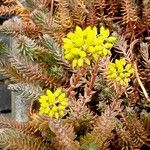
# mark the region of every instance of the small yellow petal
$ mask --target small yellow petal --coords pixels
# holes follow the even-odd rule
[[[88,58],[84,58],[85,63],[88,65],[90,65],[90,60]]]
[[[94,54],[92,55],[94,60],[97,61],[99,57],[99,55],[98,54]]]
[[[80,35],[81,33],[82,35],[82,29],[78,26],[76,26],[75,33],[76,34]]]
[[[105,40],[104,37],[99,35],[95,42],[96,42],[96,45],[100,45],[103,44],[104,40]]]
[[[104,26],[101,26],[100,29],[100,33],[106,32],[105,31],[105,30]]]
[[[75,58],[72,62],[72,67],[75,68],[77,66],[78,60],[76,59]]]
[[[110,32],[107,28],[106,30],[102,25],[100,29],[100,33],[103,37],[107,38],[110,34]]]
[[[70,52],[74,55],[79,55],[80,53],[80,49],[78,48],[72,48]]]
[[[54,104],[55,100],[55,98],[53,94],[50,90],[47,90],[46,93],[48,97],[49,102],[50,104]]]
[[[41,102],[40,107],[46,108],[49,107],[49,104],[47,103],[42,103]]]
[[[82,57],[86,57],[86,53],[83,51],[82,51],[79,53],[80,57],[84,58]]]
[[[96,37],[93,36],[92,32],[89,32],[85,41],[85,43],[87,43],[89,45],[94,45]]]
[[[53,96],[53,93],[49,90],[47,90],[46,93],[49,99],[51,96]]]
[[[98,55],[102,57],[103,57],[103,51],[101,51],[97,52]]]
[[[95,46],[96,51],[101,51],[105,48],[101,45],[96,45],[98,46]]]
[[[132,66],[130,65],[132,64],[127,64],[125,67],[125,68],[127,71],[130,70]]]
[[[68,102],[67,101],[63,101],[62,100],[61,105],[66,106],[68,106]]]
[[[119,77],[122,78],[126,77],[125,74],[126,73],[121,73],[120,72]]]
[[[123,80],[121,80],[120,83],[120,85],[124,86],[125,84]]]
[[[104,48],[103,51],[103,55],[105,56],[109,53],[108,50]]]
[[[55,104],[52,109],[53,112],[56,112],[58,108]]]
[[[54,96],[57,97],[61,94],[61,88],[56,88],[58,89],[54,92]]]
[[[120,73],[122,73],[124,70],[123,66],[120,64],[117,65],[118,71]]]
[[[69,53],[65,55],[65,59],[70,60],[74,57],[73,56],[71,53]]]
[[[78,38],[80,37],[76,38],[76,40],[74,40],[75,46],[77,47],[81,47],[84,43],[83,37]]]
[[[58,110],[63,110],[67,107],[65,106],[60,106],[62,105],[58,106]]]
[[[43,101],[49,100],[48,99],[48,97],[44,95],[42,96],[40,96],[40,100]]]
[[[121,81],[122,80],[119,76],[118,78],[117,76],[116,81]]]
[[[102,36],[108,37],[110,34],[110,33],[109,29],[106,29],[105,32],[106,33]]]
[[[65,97],[63,100],[63,101],[67,101],[68,103],[68,98]]]
[[[72,41],[71,40],[67,38],[63,38],[63,42],[66,43],[72,43]]]
[[[105,46],[105,48],[109,49],[113,47],[113,44],[109,43],[107,43],[103,46]]]
[[[64,111],[59,111],[60,116],[64,116]]]
[[[124,77],[128,78],[129,76],[130,78],[131,74],[127,72],[128,73],[124,73]]]
[[[96,37],[97,33],[97,28],[94,26],[92,30],[93,30],[93,33]]]
[[[91,46],[88,48],[88,52],[93,54],[93,52],[94,54],[96,50],[95,47]]]
[[[59,117],[59,113],[57,111],[54,115],[57,120]]]
[[[117,78],[117,74],[115,73],[112,74],[108,76],[109,79],[113,79]]]
[[[116,64],[111,62],[109,64],[109,69],[111,67],[115,68],[116,66]]]
[[[85,38],[87,36],[90,31],[91,33],[91,27],[89,26],[83,31]]]
[[[126,62],[125,58],[121,58],[120,61],[120,62],[123,66],[127,63]]]
[[[79,67],[83,66],[83,62],[84,62],[82,58],[78,59],[78,65]]]
[[[114,42],[117,40],[117,37],[113,36],[111,36],[107,38],[107,42],[113,43]]]
[[[49,114],[47,114],[51,117],[53,117],[54,113],[53,111],[49,111]]]
[[[63,48],[65,49],[65,53],[67,49],[68,50],[69,48],[69,50],[73,48],[73,44],[71,43],[66,43],[68,44],[64,44]]]
[[[133,74],[135,70],[133,69],[135,68],[131,68],[128,72],[132,74],[132,72]]]
[[[74,37],[74,33],[71,32],[67,34],[67,37],[71,39]]]
[[[39,98],[39,102],[42,103],[47,101],[48,99],[48,97],[46,96],[42,96]]]
[[[58,97],[58,101],[61,101],[59,102],[63,101],[63,100],[65,97],[66,96],[65,93],[63,93]]]
[[[50,110],[49,108],[45,108],[44,111],[45,114],[47,114],[51,111]]]

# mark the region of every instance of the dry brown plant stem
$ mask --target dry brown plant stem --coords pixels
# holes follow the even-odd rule
[[[99,68],[99,60],[95,63],[93,71],[88,82],[87,83],[85,87],[85,92],[84,96],[86,100],[85,99],[86,102],[85,103],[89,101],[91,97],[94,92],[91,90],[93,89],[97,74],[98,74]]]
[[[67,95],[68,97],[72,95],[72,91],[76,88],[77,85],[80,81],[81,77],[85,74],[86,70],[86,66],[83,67],[77,71],[76,75],[71,77],[73,78],[71,79],[72,81],[70,84],[70,86],[67,91]]]
[[[137,67],[136,62],[134,62],[135,74],[137,80],[142,90],[144,95],[148,102],[149,101],[150,103],[150,97],[149,97],[147,92],[141,80],[140,79]]]
[[[53,10],[54,4],[54,0],[51,0],[51,4],[50,13],[51,18],[50,21],[50,26],[52,23],[53,19],[52,15],[53,17]]]
[[[88,96],[91,92],[93,90],[91,89],[95,86],[94,85],[98,71],[99,67],[99,61],[97,62],[96,63],[94,67],[93,72],[90,79],[89,83],[86,87],[88,88],[86,88]]]

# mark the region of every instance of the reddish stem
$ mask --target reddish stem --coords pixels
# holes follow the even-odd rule
[[[67,91],[67,97],[71,96],[72,91],[76,88],[77,84],[79,83],[81,78],[84,74],[86,71],[86,67],[83,67],[79,70],[78,71],[75,77],[74,78],[73,82],[70,86]]]

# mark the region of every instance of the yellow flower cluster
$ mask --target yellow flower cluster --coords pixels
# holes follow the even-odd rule
[[[78,26],[77,26],[74,33],[72,32],[68,33],[66,38],[63,38],[63,44],[65,59],[66,59],[72,63],[72,67],[74,68],[76,67],[80,67],[86,64],[90,65],[90,61],[92,60],[97,61],[99,57],[103,57],[111,54],[110,49],[112,48],[114,40],[115,41],[116,41],[116,37],[112,36],[110,36],[110,31],[102,26],[100,29],[100,34],[97,33],[97,29],[95,26],[94,28],[88,27],[84,30],[83,30]]]
[[[39,98],[40,106],[39,113],[41,114],[45,114],[49,115],[49,116],[57,119],[63,116],[64,116],[64,111],[68,105],[68,98],[66,98],[66,94],[63,92],[62,92],[61,88],[59,88],[53,93],[49,90],[47,90],[45,95],[43,95]]]
[[[130,81],[130,78],[134,71],[134,69],[131,64],[127,63],[126,64],[125,58],[121,58],[120,60],[116,59],[115,62],[116,63],[110,63],[108,66],[107,78],[113,80],[117,81],[120,85],[125,86],[127,86],[129,81]]]

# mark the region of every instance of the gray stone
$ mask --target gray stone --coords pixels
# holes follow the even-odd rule
[[[4,83],[2,79],[0,82],[0,112],[10,112],[11,110],[11,94],[9,90],[7,90],[7,85],[5,84]],[[4,77],[3,78],[4,80]]]
[[[12,92],[12,116],[16,121],[21,122],[27,122],[28,120],[28,110],[29,106],[27,105],[25,100],[19,95],[15,92]]]

